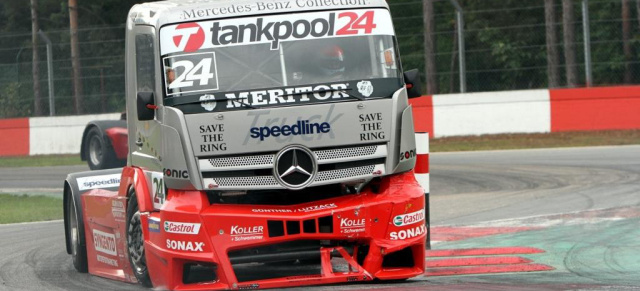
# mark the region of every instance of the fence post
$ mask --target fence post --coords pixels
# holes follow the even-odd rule
[[[458,42],[459,50],[458,48],[459,60],[459,73],[460,93],[466,93],[466,63],[465,54],[464,31],[464,17],[462,8],[456,0],[449,0],[456,10],[456,18],[457,26]]]
[[[43,39],[46,43],[47,57],[48,81],[49,93],[49,102],[50,116],[55,116],[55,111],[54,88],[53,79],[52,48],[52,43],[51,41],[42,30],[39,30],[38,33]]]
[[[584,52],[585,62],[585,68],[586,86],[588,87],[592,86],[592,64],[591,60],[590,37],[590,24],[589,19],[588,0],[582,0],[582,7],[583,29]]]

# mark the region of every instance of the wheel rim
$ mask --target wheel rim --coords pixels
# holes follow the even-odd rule
[[[90,140],[89,147],[89,153],[92,164],[97,165],[101,163],[103,155],[103,151],[101,142],[100,138],[96,135],[93,135]]]
[[[77,247],[79,239],[78,234],[77,212],[76,210],[75,203],[70,199],[74,198],[70,198],[69,204],[71,209],[70,214],[69,221],[71,233],[71,238],[70,236],[71,241],[72,255],[77,255]]]
[[[132,216],[129,222],[129,226],[127,234],[128,236],[128,245],[129,255],[131,259],[133,269],[138,273],[142,273],[146,268],[144,249],[143,236],[141,228],[140,215],[139,211],[136,211]]]

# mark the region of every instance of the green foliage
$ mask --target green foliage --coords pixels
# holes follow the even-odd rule
[[[5,84],[0,93],[0,117],[10,118],[13,117],[29,116],[31,113],[31,99],[25,98],[24,97],[27,93],[23,88],[22,84],[15,82],[11,82],[6,84]]]

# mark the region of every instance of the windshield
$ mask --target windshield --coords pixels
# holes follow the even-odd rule
[[[165,105],[179,106],[183,111],[222,111],[271,106],[287,106],[305,103],[338,101],[389,97],[402,86],[402,74],[389,14],[386,9],[360,9],[351,11],[319,12],[186,23],[162,27],[161,32],[161,48],[164,77]]]

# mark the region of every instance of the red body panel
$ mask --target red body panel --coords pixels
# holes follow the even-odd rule
[[[105,130],[106,135],[108,136],[111,141],[111,143],[117,158],[122,160],[127,158],[128,150],[128,132],[126,128],[120,127],[113,127]]]
[[[117,214],[127,207],[118,202],[126,202],[126,193],[130,185],[135,185],[141,209],[147,263],[153,286],[177,290],[200,290],[285,287],[381,279],[399,279],[413,277],[424,273],[424,263],[426,230],[424,220],[425,197],[422,188],[416,181],[412,172],[384,177],[377,195],[366,187],[361,193],[302,204],[286,206],[210,204],[205,192],[196,191],[176,191],[170,189],[161,211],[151,212],[152,205],[149,194],[143,172],[136,168],[124,168],[119,193],[104,191],[93,191],[83,196],[89,269],[92,274],[135,283],[127,258],[124,215]],[[337,246],[320,247],[321,270],[320,274],[239,282],[229,258],[230,251],[302,240],[344,241],[370,246],[362,265],[358,265],[357,250],[350,255],[343,247]],[[184,264],[197,262],[217,265],[215,281],[203,283],[185,284],[182,279]],[[382,267],[384,256],[410,247],[414,263],[412,267]],[[272,237],[268,230],[267,220],[299,223],[300,233],[290,234],[285,228],[283,234]],[[339,255],[349,267],[349,271],[341,272],[333,271],[329,260],[332,252]],[[166,231],[164,222],[198,225],[194,228]],[[321,232],[318,218],[332,216],[332,231]],[[315,222],[314,232],[303,232],[303,223],[307,219]],[[154,220],[154,226],[149,227],[150,219]],[[104,256],[117,262],[105,260]]]

